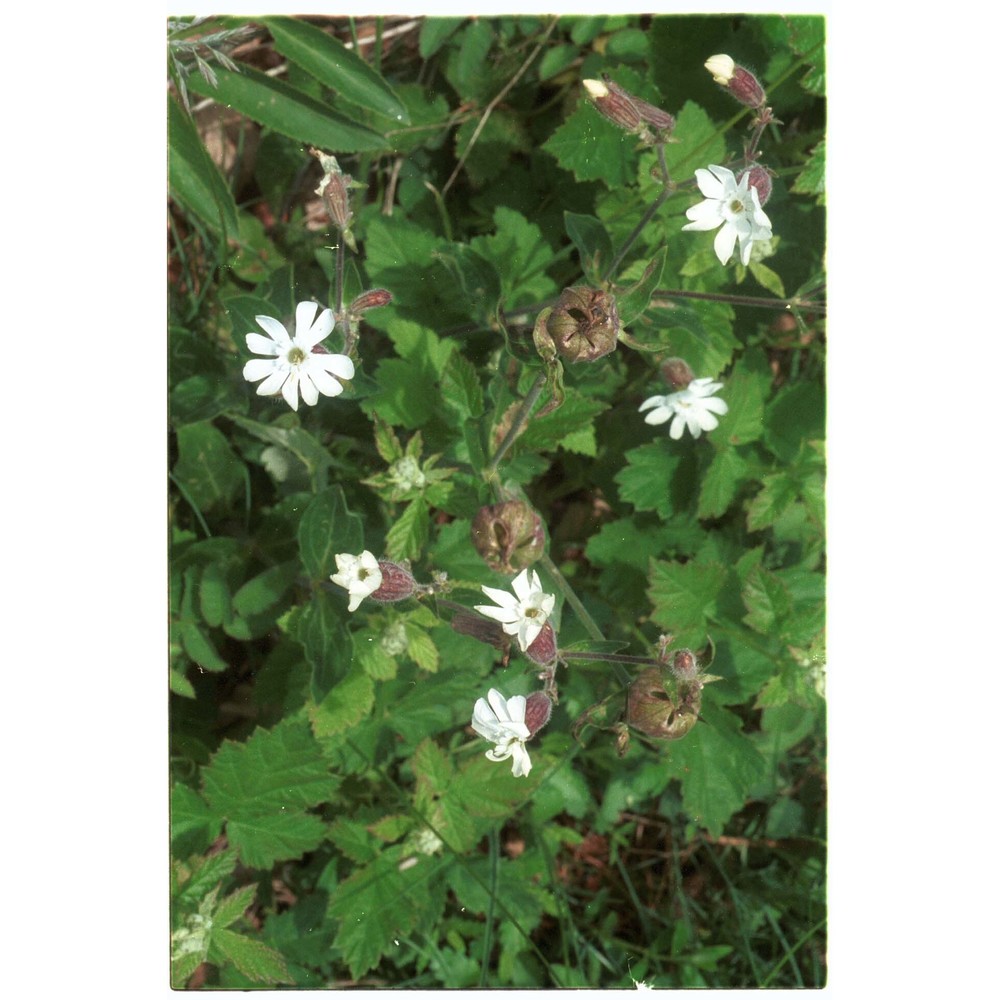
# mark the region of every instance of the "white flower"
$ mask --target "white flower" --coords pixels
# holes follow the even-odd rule
[[[670,431],[670,437],[675,440],[681,438],[685,425],[697,439],[703,431],[710,431],[719,426],[715,414],[723,415],[729,411],[725,401],[712,395],[722,387],[722,383],[716,382],[709,378],[700,378],[692,381],[687,388],[668,395],[651,396],[639,406],[639,411],[652,410],[645,416],[645,422],[652,425],[659,425],[674,419]]]
[[[712,74],[715,82],[723,86],[727,86],[734,74],[735,70],[735,64],[733,59],[729,55],[723,54],[718,54],[710,57],[704,64],[705,68]]]
[[[499,762],[513,757],[512,772],[515,777],[528,775],[531,768],[531,761],[524,744],[531,734],[525,722],[526,697],[518,695],[505,699],[496,689],[489,689],[487,699],[480,698],[475,702],[472,726],[479,735],[494,743],[495,747],[485,753],[488,759]]]
[[[695,173],[699,189],[706,200],[688,209],[686,215],[692,221],[683,227],[684,230],[707,231],[722,227],[715,238],[714,249],[721,263],[726,264],[731,257],[738,239],[740,249],[740,259],[745,266],[749,263],[753,241],[758,240],[770,240],[772,235],[770,221],[761,207],[757,190],[749,185],[749,172],[745,173],[738,183],[732,171],[720,166],[711,165],[706,169],[697,169]]]
[[[482,586],[483,592],[495,602],[497,606],[476,606],[476,610],[501,623],[505,633],[516,637],[521,650],[525,651],[539,635],[553,609],[555,600],[554,596],[543,592],[537,571],[524,569],[512,582],[513,595],[503,590]]]
[[[290,337],[284,325],[272,317],[259,315],[254,318],[268,336],[253,332],[246,334],[246,343],[251,352],[267,357],[248,360],[242,372],[248,382],[262,381],[257,390],[259,395],[276,395],[279,391],[293,410],[297,410],[299,393],[308,405],[316,405],[320,393],[331,397],[339,395],[344,389],[339,379],[349,380],[356,374],[353,362],[345,355],[313,352],[314,348],[331,333],[335,325],[333,312],[326,308],[316,320],[317,303],[301,302],[296,308],[294,337]]]
[[[363,599],[378,589],[382,583],[382,573],[377,560],[371,552],[365,550],[358,556],[346,553],[334,555],[338,572],[330,577],[333,583],[346,589],[350,597],[348,608],[350,612],[355,611]]]

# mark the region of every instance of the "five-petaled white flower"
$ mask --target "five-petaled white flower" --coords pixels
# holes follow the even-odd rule
[[[749,172],[743,174],[738,183],[733,172],[721,166],[711,165],[706,169],[697,169],[695,173],[699,189],[706,200],[688,209],[685,215],[692,221],[683,227],[684,230],[708,231],[722,226],[714,241],[715,254],[723,265],[731,259],[737,239],[740,247],[740,259],[745,266],[749,263],[753,241],[758,240],[769,240],[772,235],[770,221],[761,207],[757,190],[749,184]]]
[[[246,343],[251,352],[267,357],[248,360],[242,372],[248,382],[262,381],[256,391],[261,395],[274,395],[280,392],[293,410],[297,410],[299,393],[308,405],[316,405],[320,393],[331,397],[339,395],[344,389],[339,379],[350,380],[355,374],[354,364],[346,355],[317,352],[313,349],[333,331],[335,324],[333,311],[326,309],[316,318],[318,304],[311,302],[300,302],[296,308],[294,337],[290,337],[284,325],[272,317],[260,315],[254,318],[268,336],[253,332],[246,334]]]
[[[513,595],[505,591],[485,586],[480,587],[484,593],[495,602],[497,606],[476,606],[476,610],[501,623],[504,633],[516,637],[521,650],[525,652],[539,635],[553,609],[555,600],[554,595],[543,593],[537,571],[524,569],[512,582]]]
[[[670,429],[670,437],[675,440],[681,438],[685,425],[697,439],[703,431],[710,431],[719,426],[715,414],[723,415],[729,411],[725,401],[712,395],[722,387],[722,383],[714,382],[710,377],[692,380],[686,389],[667,395],[651,396],[639,406],[639,411],[652,410],[645,416],[645,422],[652,425],[659,425],[674,419]]]
[[[336,554],[335,559],[338,572],[330,577],[333,583],[348,590],[349,599],[348,611],[355,611],[363,599],[378,589],[382,583],[382,572],[374,555],[366,549],[358,556],[346,553]]]
[[[487,751],[485,756],[493,761],[501,761],[513,757],[512,772],[515,777],[528,775],[531,768],[531,761],[524,744],[531,734],[525,722],[526,698],[518,694],[506,700],[496,689],[489,689],[487,699],[479,698],[475,704],[471,725],[479,735],[495,744],[494,748]]]

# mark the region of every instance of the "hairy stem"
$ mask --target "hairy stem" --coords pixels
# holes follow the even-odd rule
[[[523,428],[545,384],[545,373],[539,373],[525,397],[508,430],[490,461],[483,471],[484,478],[489,482],[493,481],[496,476],[498,465]]]

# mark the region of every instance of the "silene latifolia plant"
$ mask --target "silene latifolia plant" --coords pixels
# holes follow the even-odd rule
[[[768,929],[698,931],[685,902],[607,930],[638,950],[578,961],[546,943],[576,910],[566,888],[613,837],[625,857],[637,815],[665,831],[680,873],[684,838],[817,836],[821,817],[823,464],[821,241],[821,133],[814,122],[821,19],[761,19],[746,30],[783,54],[769,65],[780,122],[758,73],[709,48],[684,72],[658,66],[656,50],[684,19],[377,19],[378,34],[280,17],[237,27],[201,21],[171,22],[171,185],[175,244],[171,413],[174,426],[172,588],[174,985],[388,985],[463,986],[732,985],[764,984],[823,985],[816,929],[791,967]],[[201,140],[197,99],[242,111],[252,125]],[[793,877],[816,925],[819,852],[811,847]],[[246,202],[235,200],[218,165],[251,171]],[[709,942],[724,949],[693,963],[682,957]],[[751,937],[753,957],[723,958]],[[285,64],[289,82],[262,71]]]

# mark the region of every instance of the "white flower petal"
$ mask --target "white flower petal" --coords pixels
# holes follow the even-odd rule
[[[260,359],[252,359],[245,364],[243,371],[243,377],[248,381],[255,382],[267,377],[277,371],[274,360]]]
[[[273,339],[254,332],[246,334],[246,341],[248,349],[253,353],[273,357],[282,352],[282,347]]]
[[[496,588],[493,588],[482,585],[481,590],[498,605],[505,608],[515,608],[517,604],[517,599],[507,592]]]
[[[310,379],[318,391],[329,397],[334,397],[343,392],[342,384],[317,365],[308,364],[303,366],[305,375]]]
[[[656,409],[647,414],[644,419],[647,424],[655,426],[665,423],[673,416],[675,411],[672,408],[663,406]]]
[[[304,371],[299,378],[299,386],[304,402],[308,405],[315,406],[319,398],[319,393],[310,373]]]
[[[526,776],[530,773],[531,765],[530,757],[526,748],[522,743],[516,743],[511,745],[511,755],[513,759],[512,773],[514,777]]]
[[[686,423],[681,414],[677,414],[669,431],[670,437],[674,440],[678,440],[682,435]]]
[[[319,308],[317,303],[309,301],[297,303],[295,315],[295,333],[294,340],[297,346],[303,347],[303,339],[308,337],[315,315]]]
[[[314,354],[311,361],[325,371],[344,380],[351,380],[355,374],[355,367],[353,362],[348,356],[339,354],[326,355],[322,354]]]
[[[329,309],[325,309],[307,331],[296,334],[296,343],[305,350],[310,350],[330,335],[335,325],[334,313]]]
[[[690,207],[686,211],[686,217],[692,221],[681,228],[687,231],[708,231],[716,228],[725,222],[720,203],[715,201],[704,201]]]
[[[298,392],[299,382],[299,376],[297,371],[291,371],[281,388],[282,394],[285,400],[292,409],[297,411],[299,394]]]
[[[257,388],[257,394],[268,396],[276,394],[283,386],[288,378],[288,372],[279,369],[273,371]]]
[[[667,396],[660,395],[650,397],[641,404],[638,409],[641,412],[651,407],[655,406],[657,407],[665,405],[668,399]]]
[[[721,415],[728,413],[728,404],[723,400],[716,397],[711,397],[700,401],[700,408]]]
[[[714,249],[717,256],[722,264],[726,264],[732,256],[737,236],[736,230],[731,226],[727,225],[721,228],[714,241]]]
[[[718,176],[717,171],[725,169],[713,166],[706,169],[695,169],[695,177],[699,189],[706,199],[718,201],[726,197],[727,190],[723,179]],[[735,179],[730,171],[725,171],[733,180],[735,185]]]
[[[271,338],[283,348],[288,348],[292,345],[292,341],[285,327],[277,320],[270,316],[258,315],[254,319],[265,331]]]

